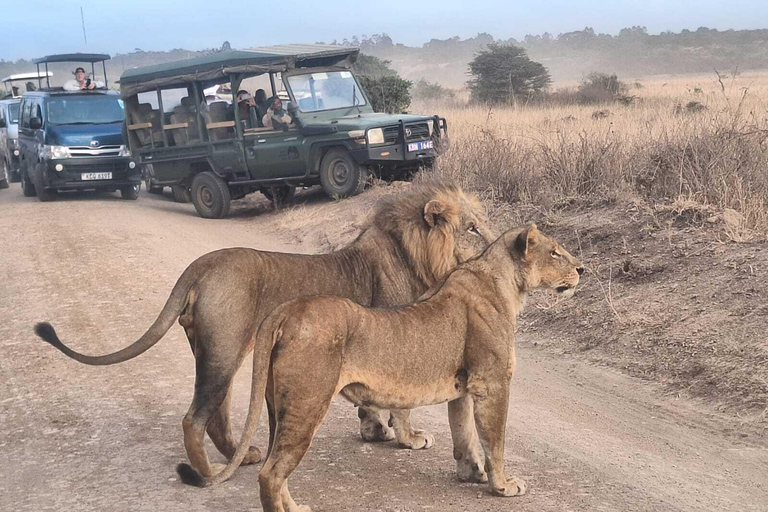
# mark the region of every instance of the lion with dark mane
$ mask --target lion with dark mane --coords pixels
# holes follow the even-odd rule
[[[183,482],[203,487],[225,481],[235,472],[256,430],[265,396],[268,407],[270,432],[269,455],[259,474],[260,495],[263,512],[311,512],[310,507],[297,505],[289,494],[288,479],[306,454],[337,393],[356,404],[366,403],[395,410],[448,402],[451,431],[454,442],[463,438],[468,445],[480,435],[491,493],[502,497],[525,494],[527,487],[523,479],[506,477],[503,459],[510,384],[516,366],[515,341],[516,318],[531,290],[551,289],[565,296],[572,296],[584,270],[580,262],[555,241],[532,225],[509,230],[477,257],[458,266],[439,287],[411,306],[383,309],[363,307],[347,299],[332,296],[300,297],[277,307],[263,322],[256,337],[250,409],[239,448],[227,468],[212,478],[205,478],[183,463],[177,469]],[[458,408],[474,408],[474,420],[468,423],[455,416]]]
[[[234,455],[237,445],[231,433],[229,412],[232,380],[246,355],[252,350],[259,325],[274,308],[291,299],[309,295],[337,295],[367,306],[388,307],[410,303],[439,282],[458,264],[481,252],[495,237],[488,224],[483,207],[476,198],[450,183],[414,185],[407,193],[380,200],[369,226],[347,248],[318,256],[267,252],[244,248],[225,249],[209,253],[196,260],[184,271],[155,322],[137,341],[123,349],[108,355],[90,356],[78,353],[61,342],[50,324],[42,322],[35,327],[37,335],[70,357],[87,365],[110,365],[123,362],[142,354],[161,339],[177,319],[184,328],[196,361],[196,378],[193,402],[183,421],[185,448],[192,467],[204,477],[215,473],[203,445],[206,430],[219,451],[229,459]],[[386,412],[372,407],[360,407],[361,434],[366,441],[397,439],[401,445],[414,449],[429,448],[435,440],[431,435],[411,428],[409,411],[391,411],[393,429],[389,427]],[[485,481],[479,448],[476,443],[455,448],[459,479]],[[252,446],[242,463],[256,463],[262,458],[258,449]],[[464,412],[471,422],[471,410]]]

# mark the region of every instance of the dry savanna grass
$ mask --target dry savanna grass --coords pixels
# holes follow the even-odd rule
[[[654,203],[695,204],[728,212],[728,236],[738,241],[764,236],[768,230],[768,73],[741,74],[734,76],[713,73],[705,76],[659,77],[649,80],[631,80],[629,95],[636,96],[632,104],[613,103],[600,105],[520,104],[506,107],[471,106],[456,100],[446,104],[414,104],[415,111],[438,112],[449,120],[451,149],[440,161],[440,171],[489,197],[505,202],[534,204],[547,208],[560,201],[576,197],[602,199],[640,197]]]
[[[590,359],[666,385],[667,393],[696,396],[736,416],[745,430],[752,424],[765,436],[768,423],[768,346],[765,342],[765,320],[768,311],[761,291],[768,287],[768,258],[764,241],[768,232],[768,72],[724,77],[715,75],[628,80],[632,104],[568,105],[562,101],[567,94],[552,95],[557,101],[503,107],[467,106],[466,93],[450,103],[414,105],[414,111],[438,113],[448,118],[451,148],[440,160],[437,170],[491,200],[493,217],[505,225],[535,220],[582,259],[588,271],[575,299],[557,302],[546,296],[535,296],[521,322],[522,340],[538,340],[538,347],[561,353],[581,354]]]

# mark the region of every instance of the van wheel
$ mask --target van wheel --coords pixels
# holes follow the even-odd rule
[[[134,200],[138,199],[139,195],[140,188],[140,184],[137,185],[122,187],[120,189],[122,199],[127,200]]]
[[[291,199],[295,195],[296,187],[292,186],[285,185],[281,186],[278,186],[260,189],[260,192],[271,202],[275,201],[279,204],[282,204]]]
[[[45,167],[44,164],[37,164],[35,167],[35,188],[39,201],[44,202],[49,202],[54,200],[56,196],[55,191],[50,190],[46,190],[43,185],[43,175],[45,171]]]
[[[191,194],[189,188],[183,185],[172,185],[171,188],[173,198],[175,202],[182,203],[189,203],[192,199]]]
[[[206,218],[218,219],[226,216],[229,212],[231,201],[231,195],[227,184],[220,178],[211,172],[207,171],[196,175],[192,181],[192,201],[196,209],[201,217]]]
[[[0,164],[0,189],[5,189],[9,188],[9,175],[7,163],[4,159]]]
[[[357,163],[345,149],[335,148],[328,151],[321,162],[320,176],[321,186],[328,196],[335,199],[357,195],[363,191],[368,179],[368,170]]]
[[[24,197],[36,197],[36,192],[35,187],[26,171],[21,171],[21,178],[22,176],[21,185]]]

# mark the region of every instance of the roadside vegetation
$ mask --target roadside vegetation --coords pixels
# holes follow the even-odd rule
[[[768,283],[768,72],[654,78],[626,83],[611,73],[591,74],[563,92],[518,96],[511,103],[495,104],[472,101],[469,93],[458,91],[452,101],[417,100],[413,111],[438,112],[449,120],[451,148],[440,160],[438,171],[488,199],[495,217],[502,223],[538,222],[582,258],[589,271],[575,300],[558,302],[542,295],[534,298],[520,325],[522,339],[554,352],[574,354],[665,385],[666,393],[699,397],[740,418],[747,431],[753,427],[764,434],[768,419],[768,346],[765,342],[766,305],[761,296]],[[633,95],[633,101],[621,101],[624,95]]]

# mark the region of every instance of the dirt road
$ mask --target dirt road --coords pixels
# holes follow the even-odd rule
[[[321,208],[335,212],[326,223],[335,230],[366,209],[366,196],[335,204],[320,200],[299,210],[273,213],[255,200],[234,210],[234,217],[216,222],[199,218],[192,207],[143,193],[138,201],[121,201],[116,194],[78,195],[43,204],[25,197],[17,185],[0,193],[0,510],[240,511],[258,509],[257,467],[244,467],[227,484],[202,490],[181,485],[173,469],[185,459],[180,423],[191,398],[195,366],[181,327],[175,326],[158,345],[137,359],[115,367],[93,368],[74,363],[33,337],[33,323],[51,319],[63,340],[84,353],[106,353],[129,344],[151,324],[180,273],[194,258],[217,248],[239,246],[286,251],[318,250],[316,234],[297,247],[284,226]],[[415,453],[389,444],[366,445],[359,440],[355,408],[338,399],[291,483],[294,498],[318,511],[483,511],[487,510],[552,511],[576,510],[747,511],[768,510],[768,449],[757,439],[739,437],[737,425],[698,404],[666,398],[656,387],[610,370],[549,355],[538,349],[531,334],[521,332],[508,427],[506,457],[508,471],[529,481],[529,495],[507,499],[491,497],[484,486],[456,482],[445,406],[423,408],[414,413],[414,424],[437,435],[434,449]],[[237,379],[233,409],[238,428],[247,410],[250,364],[247,360]],[[256,444],[264,448],[267,434],[262,421]]]

